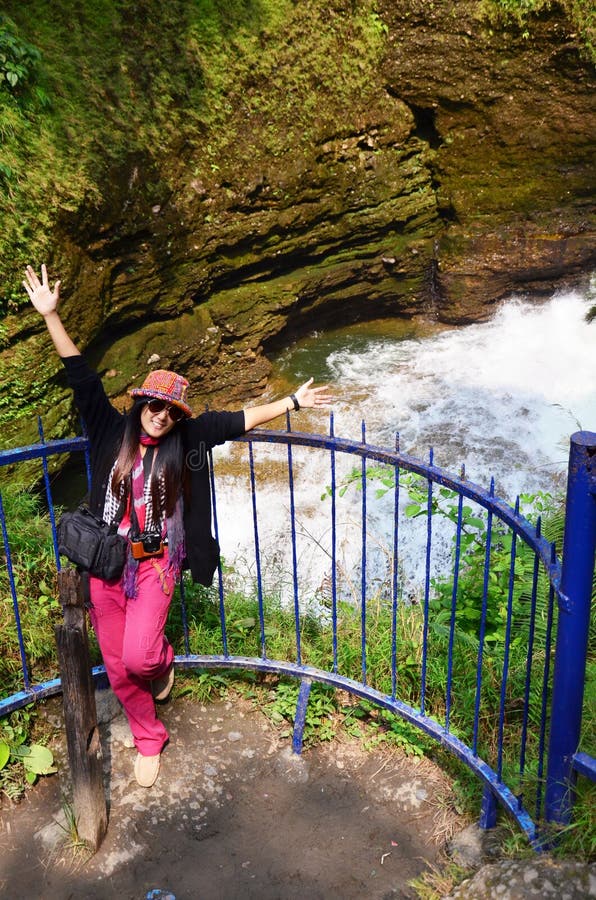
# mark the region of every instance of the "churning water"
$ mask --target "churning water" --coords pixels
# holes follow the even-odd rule
[[[504,304],[489,322],[444,332],[428,338],[398,342],[373,341],[364,353],[354,356],[348,347],[334,351],[327,360],[335,383],[343,390],[356,386],[367,393],[361,413],[382,444],[392,444],[392,432],[399,430],[403,448],[423,457],[433,445],[437,464],[453,470],[465,461],[469,478],[486,484],[494,474],[500,492],[511,498],[523,490],[552,487],[552,477],[565,466],[569,435],[580,428],[592,430],[596,427],[596,322],[590,326],[585,319],[590,305],[588,297],[577,292],[561,293],[541,305],[515,298]],[[340,403],[337,432],[343,434],[348,421]]]
[[[588,324],[585,314],[596,301],[596,282],[589,290],[556,293],[547,303],[515,297],[502,304],[490,321],[465,327],[444,329],[384,321],[311,336],[286,351],[279,360],[274,388],[279,395],[309,376],[332,384],[337,400],[334,409],[336,435],[356,440],[361,439],[361,419],[367,422],[367,442],[392,448],[398,431],[403,451],[428,460],[429,446],[434,448],[434,463],[456,474],[465,462],[467,478],[486,487],[494,475],[497,493],[513,503],[516,493],[555,489],[566,467],[569,435],[579,429],[596,430],[596,322]],[[283,463],[287,451],[257,446],[260,537],[265,556],[268,551],[274,568],[290,570],[287,486]],[[302,501],[299,526],[303,564],[316,579],[325,580],[324,565],[315,564],[308,550],[317,547],[323,560],[328,554],[328,507],[320,496],[330,480],[327,454],[314,455],[298,448],[295,452],[299,490],[306,499]],[[252,542],[252,512],[249,504],[239,504],[236,477],[230,462],[238,448],[218,454],[227,476],[218,480],[218,508],[222,549],[228,560],[239,554],[250,559]],[[358,491],[353,491],[352,505],[343,510],[347,531],[342,540],[345,566],[353,568],[355,556],[346,546],[360,538],[355,525],[350,537],[348,521],[357,519]],[[386,505],[372,501],[370,506],[371,532],[381,545],[388,536],[382,520],[390,514]],[[294,417],[293,427],[305,431],[326,431],[329,423],[323,413],[301,413]],[[344,475],[359,463],[354,456],[346,461]],[[412,536],[415,547],[422,534]]]

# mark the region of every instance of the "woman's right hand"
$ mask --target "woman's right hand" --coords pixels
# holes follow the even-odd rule
[[[53,291],[49,288],[46,265],[42,263],[41,272],[41,283],[35,271],[31,266],[27,266],[26,271],[26,278],[23,282],[23,286],[27,292],[32,303],[35,308],[44,318],[57,310],[59,299],[59,294],[60,280],[56,281]]]

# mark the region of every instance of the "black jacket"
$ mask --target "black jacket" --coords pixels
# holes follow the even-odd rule
[[[186,555],[185,567],[190,568],[193,581],[210,586],[219,558],[219,548],[211,530],[211,494],[207,451],[214,446],[245,433],[244,412],[208,411],[196,417],[183,420],[176,426],[182,430],[186,461],[190,471],[190,503],[185,503],[184,524]],[[73,390],[75,402],[83,420],[89,440],[92,476],[89,506],[96,515],[102,517],[109,475],[119,450],[124,430],[126,416],[115,409],[107,397],[100,378],[89,366],[83,356],[62,357],[69,384]]]

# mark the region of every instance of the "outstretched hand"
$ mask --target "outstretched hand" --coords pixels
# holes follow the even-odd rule
[[[60,281],[57,280],[52,291],[49,286],[46,265],[42,263],[41,272],[41,283],[36,272],[31,266],[27,266],[25,275],[26,279],[22,282],[34,307],[41,315],[45,317],[56,310],[59,302],[59,293]]]
[[[327,385],[314,388],[310,387],[314,378],[310,378],[307,382],[302,385],[295,391],[295,395],[301,408],[314,408],[330,406],[334,399]]]

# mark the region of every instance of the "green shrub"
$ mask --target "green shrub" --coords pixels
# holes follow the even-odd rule
[[[0,93],[6,93],[15,98],[22,98],[25,94],[26,90],[34,84],[37,76],[41,53],[37,48],[23,39],[18,33],[15,23],[4,14],[0,14]]]

